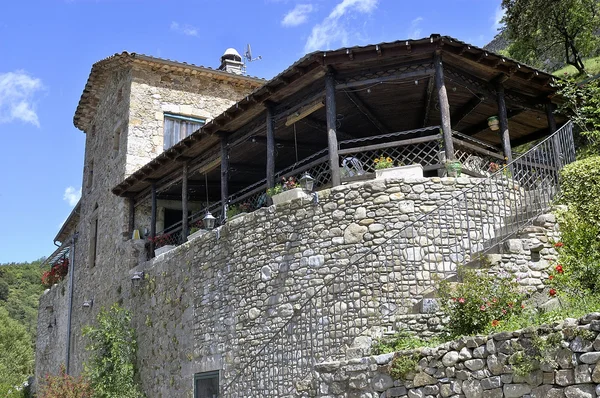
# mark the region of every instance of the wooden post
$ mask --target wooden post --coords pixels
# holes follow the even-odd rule
[[[132,239],[133,235],[133,232],[135,228],[135,201],[134,197],[129,197],[128,200],[129,213],[128,222],[128,229],[129,239]]]
[[[441,53],[438,49],[434,55],[435,83],[438,96],[438,100],[440,109],[441,125],[443,136],[446,160],[455,160],[454,147],[452,139],[451,120],[449,102],[445,85],[444,84],[444,77]]]
[[[549,102],[545,105],[549,131],[550,135],[557,131],[556,121],[554,115],[554,104]],[[552,139],[553,153],[556,160],[556,164],[557,168],[562,168],[562,164],[560,148],[560,141],[556,135]]]
[[[150,236],[151,240],[150,245],[150,253],[153,257],[154,251],[154,245],[155,247],[154,239],[156,236],[156,231],[157,209],[157,200],[156,183],[152,181],[151,190],[151,215]]]
[[[266,126],[267,148],[266,176],[266,180],[267,188],[272,188],[275,184],[275,148],[274,127],[273,112],[273,108],[271,104],[266,104]]]
[[[187,161],[184,161],[182,168],[182,235],[183,241],[187,241],[188,231],[189,231],[188,218],[189,213],[188,210],[188,180],[189,166]]]
[[[221,195],[222,217],[223,221],[227,219],[228,192],[229,166],[229,159],[228,136],[222,133],[220,137],[221,155]]]
[[[336,115],[335,82],[333,73],[330,69],[325,78],[326,106],[326,116],[328,140],[328,144],[330,168],[332,180],[332,186],[337,186],[341,184],[341,178],[339,166],[339,161],[336,125],[337,120]]]
[[[512,152],[510,140],[507,111],[505,100],[505,92],[502,83],[498,83],[496,86],[497,102],[499,123],[500,127],[500,134],[502,143],[503,151],[506,163],[512,163]]]

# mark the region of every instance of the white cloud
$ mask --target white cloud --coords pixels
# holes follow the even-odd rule
[[[424,18],[419,16],[411,21],[410,28],[410,30],[408,34],[408,38],[411,39],[417,39],[422,38],[421,36],[422,30],[420,26],[421,22],[425,19],[422,19]]]
[[[348,20],[357,14],[370,14],[377,6],[379,0],[343,0],[337,4],[328,16],[320,23],[314,26],[310,35],[305,44],[304,52],[311,52],[320,49],[330,49],[334,46],[344,46],[348,45],[350,35],[355,33],[348,29],[350,25],[358,25],[355,23],[349,25]]]
[[[75,206],[81,197],[81,195],[82,191],[80,187],[79,190],[71,186],[70,186],[66,188],[63,196],[63,200],[65,200],[71,207]]]
[[[281,22],[282,25],[288,27],[294,27],[302,24],[306,22],[308,18],[308,14],[310,14],[314,9],[312,4],[298,4],[295,8],[290,11],[286,14]]]
[[[39,120],[34,108],[34,95],[43,88],[42,81],[29,75],[24,71],[18,70],[13,72],[0,73],[0,123],[7,123],[16,120],[20,120],[24,122],[33,124],[38,127],[40,126]]]
[[[176,32],[189,36],[198,36],[198,30],[196,27],[186,24],[181,24],[177,22],[173,21],[170,26],[170,29]]]
[[[492,31],[497,32],[502,26],[503,28],[503,24],[501,21],[502,19],[505,15],[505,10],[500,6],[498,6],[495,11],[495,14],[492,19],[493,19]]]

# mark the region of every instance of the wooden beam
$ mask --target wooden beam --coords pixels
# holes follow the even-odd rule
[[[369,107],[360,99],[356,93],[347,91],[346,90],[345,94],[356,107],[359,111],[363,113],[367,118],[382,134],[386,134],[389,132],[389,128],[383,124]]]
[[[330,168],[332,179],[332,186],[337,186],[341,184],[341,176],[339,166],[338,146],[336,130],[337,117],[336,102],[335,78],[332,70],[330,69],[327,74],[325,80],[326,104],[327,130]]]
[[[336,84],[336,89],[340,90],[345,89],[350,89],[367,85],[371,85],[385,82],[390,81],[402,80],[407,79],[418,78],[426,76],[430,76],[434,74],[434,69],[430,68],[426,68],[426,69],[389,75],[375,78],[370,78],[362,80],[352,81],[341,83]]]
[[[423,115],[423,122],[422,127],[425,127],[429,125],[429,119],[432,100],[433,96],[433,92],[435,84],[435,79],[432,75],[428,80],[427,90],[425,100]]]
[[[464,106],[457,110],[451,115],[452,127],[456,128],[463,119],[473,111],[476,107],[482,103],[486,99],[480,94],[478,93],[468,101]]]
[[[449,103],[446,88],[444,84],[444,71],[442,61],[441,52],[437,50],[434,57],[435,77],[435,81],[440,111],[441,124],[443,136],[445,154],[447,160],[454,160],[455,158],[454,147],[452,139],[451,119]]]
[[[328,131],[327,124],[313,117],[308,117],[302,120],[310,126],[316,128],[324,132]],[[357,136],[348,132],[344,130],[337,129],[337,133],[340,138],[347,139],[353,139],[358,138]]]
[[[224,221],[226,219],[227,209],[227,203],[229,195],[229,170],[230,172],[229,159],[228,136],[225,134],[221,134],[220,138],[221,160],[221,165],[220,170],[221,194],[222,216]]]
[[[151,237],[150,244],[150,252],[153,257],[154,254],[154,239],[156,236],[156,231],[157,209],[157,197],[156,182],[153,182],[151,186],[151,214],[150,237]]]
[[[267,104],[266,121],[267,158],[266,163],[266,182],[267,188],[272,188],[275,184],[275,144],[274,133],[275,135],[274,127],[273,112],[271,104]]]
[[[306,142],[296,142],[293,140],[288,140],[276,139],[275,144],[276,148],[285,148],[296,149],[294,148],[303,149],[309,151],[314,151],[323,149],[323,146],[316,145],[312,143]],[[249,138],[249,142],[255,143],[257,144],[266,145],[267,141],[266,137],[260,136],[254,136]]]
[[[512,163],[512,151],[511,147],[507,112],[504,94],[504,87],[502,83],[497,83],[496,88],[497,97],[496,95],[498,110],[498,115],[500,127],[500,134],[504,156],[507,163]]]
[[[182,236],[185,242],[187,241],[188,229],[188,167],[188,163],[184,162],[182,165],[182,199],[181,197],[182,204]]]
[[[264,166],[260,165],[251,164],[245,163],[230,163],[229,165],[230,175],[235,175],[236,173],[247,174],[254,174],[263,176],[265,171]]]

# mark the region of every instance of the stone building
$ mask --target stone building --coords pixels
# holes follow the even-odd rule
[[[149,397],[189,397],[313,396],[316,386],[314,364],[359,352],[361,339],[403,328],[428,335],[440,329],[431,299],[437,278],[453,278],[458,264],[469,263],[498,248],[547,207],[557,190],[557,171],[574,157],[569,123],[554,114],[555,89],[552,76],[449,37],[436,35],[426,38],[308,54],[268,82],[244,76],[241,56],[228,49],[218,70],[124,52],[94,64],[73,121],[86,135],[82,198],[55,239],[62,245],[49,259],[70,256],[69,276],[40,298],[35,377],[54,372],[65,362],[71,373],[79,374],[87,357],[81,328],[93,322],[100,308],[118,302],[131,311],[139,345],[138,366],[142,388]],[[511,255],[496,264],[497,268],[524,275],[525,287],[537,290],[552,253],[513,244]],[[280,178],[307,174],[313,177],[315,192],[299,192],[296,199],[272,206],[264,190],[274,187]],[[377,177],[373,158],[389,158],[401,171],[392,177]],[[522,156],[511,148],[553,134]],[[465,177],[451,177],[458,161]],[[211,229],[210,214],[216,215],[216,229]]]

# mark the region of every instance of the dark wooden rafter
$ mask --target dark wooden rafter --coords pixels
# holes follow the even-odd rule
[[[498,114],[499,123],[500,127],[500,135],[502,146],[504,156],[507,163],[512,163],[512,151],[511,147],[509,130],[507,110],[504,95],[503,78],[499,78],[501,79],[496,79],[496,86]]]
[[[370,78],[362,80],[349,81],[344,83],[340,83],[336,84],[336,89],[340,90],[343,89],[349,89],[363,86],[368,85],[373,85],[389,81],[406,80],[406,79],[419,78],[433,75],[434,71],[432,68],[425,68],[427,69],[422,69],[383,76]]]
[[[189,169],[188,164],[186,161],[182,166],[182,189],[181,193],[182,211],[182,233],[184,238],[187,239],[188,227],[188,179],[189,173],[188,175]]]
[[[481,93],[476,93],[467,103],[457,110],[451,115],[452,128],[456,128],[463,119],[467,116],[473,111],[486,99]]]
[[[364,114],[369,121],[383,134],[387,134],[389,132],[389,128],[383,124],[380,120],[368,106],[360,99],[356,93],[349,91],[345,91],[344,93],[360,112]]]
[[[306,142],[296,142],[293,140],[275,139],[275,146],[278,148],[282,148],[301,149],[309,151],[317,151],[323,148],[321,145],[315,145],[314,143]],[[267,145],[267,138],[263,136],[253,136],[248,139],[248,141],[254,143],[263,145]]]
[[[326,123],[319,120],[314,117],[309,116],[309,117],[304,118],[302,121],[324,132],[327,132],[327,125]],[[343,130],[338,129],[336,130],[338,135],[338,136],[344,139],[353,139],[358,138],[355,134],[351,134]]]
[[[246,163],[241,163],[237,162],[235,163],[230,163],[229,168],[232,175],[237,173],[263,175],[265,171],[263,165],[258,165]]]

